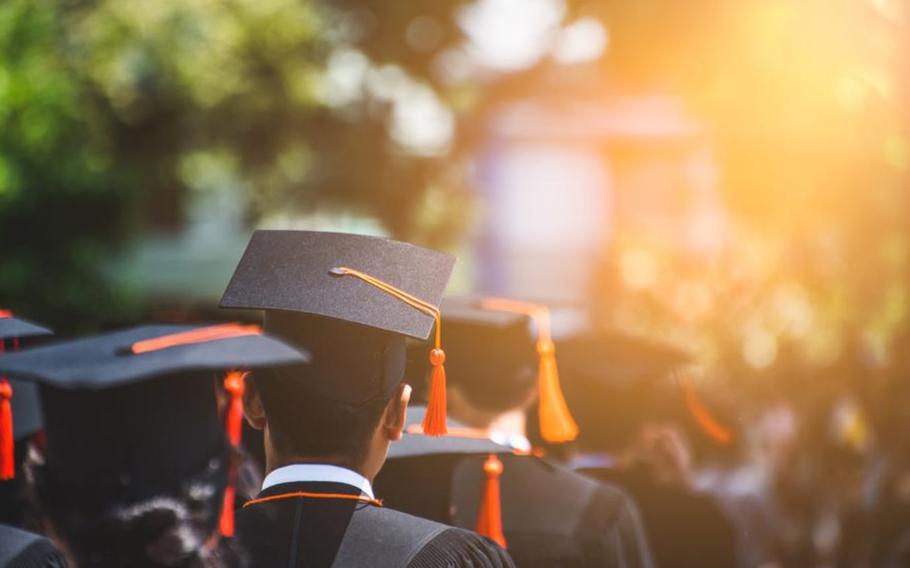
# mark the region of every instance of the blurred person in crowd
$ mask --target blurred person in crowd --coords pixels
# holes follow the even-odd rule
[[[727,443],[731,433],[714,420],[690,386],[676,385],[670,374],[688,360],[684,355],[672,349],[639,339],[599,332],[581,332],[560,342],[561,363],[567,396],[582,432],[568,463],[577,472],[612,483],[628,492],[640,507],[645,531],[654,551],[655,565],[659,567],[699,566],[731,567],[737,564],[735,531],[731,523],[712,498],[695,490],[693,453],[682,426],[686,402],[715,437]]]
[[[5,377],[0,379],[0,523],[31,530],[39,530],[28,500],[26,478],[23,466],[33,445],[39,443],[42,429],[42,419],[37,387],[26,381]],[[19,317],[6,310],[0,310],[0,353],[13,352],[37,343],[52,334],[51,330]],[[10,406],[3,405],[3,400],[7,400]],[[12,428],[8,432],[4,425],[8,425]]]
[[[261,374],[249,383],[244,406],[248,423],[263,431],[267,473],[260,493],[238,512],[237,534],[254,567],[291,566],[322,567],[334,566],[407,567],[439,566],[493,568],[513,566],[505,551],[480,535],[385,508],[373,495],[372,481],[383,466],[390,444],[402,437],[411,388],[404,382],[405,336],[425,342],[438,316],[438,305],[454,264],[453,257],[404,243],[366,236],[299,231],[256,231],[222,299],[222,307],[265,310],[265,329],[313,353],[313,365],[292,371]],[[437,335],[432,357],[441,367],[445,357]],[[435,408],[444,424],[444,405]]]
[[[529,454],[531,448],[526,429],[526,414],[538,401],[552,417],[566,411],[555,373],[555,359],[546,360],[555,354],[549,338],[545,308],[506,300],[454,299],[443,302],[443,327],[447,351],[447,395],[451,418],[461,422],[472,434],[511,447],[518,454],[500,455],[501,469],[499,476],[502,536],[518,567],[595,566],[651,567],[651,555],[635,503],[621,491]],[[385,497],[412,512],[468,528],[482,523],[482,495],[489,480],[485,456],[465,456],[453,460],[433,456],[394,464],[378,480]],[[443,503],[432,497],[410,500],[408,488],[430,477],[447,501]],[[555,416],[565,429],[545,433],[549,439],[575,437],[571,415]]]
[[[39,347],[0,358],[0,372],[39,383],[46,435],[46,447],[41,460],[30,465],[35,495],[50,536],[59,542],[72,563],[80,568],[194,566],[218,566],[239,564],[243,555],[218,538],[218,529],[227,536],[232,532],[233,510],[223,505],[232,502],[232,450],[218,414],[213,380],[223,371],[303,364],[307,357],[287,345],[262,335],[258,327],[229,324],[212,326],[162,325],[146,326]],[[237,425],[242,417],[237,404],[231,422]]]

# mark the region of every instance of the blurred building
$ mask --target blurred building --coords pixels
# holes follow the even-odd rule
[[[523,83],[517,95],[504,97],[485,114],[480,150],[476,158],[476,185],[480,200],[480,222],[471,240],[471,279],[479,292],[572,302],[585,299],[591,291],[593,271],[605,253],[618,239],[645,239],[651,244],[702,254],[717,253],[724,239],[726,220],[718,192],[717,170],[709,137],[677,98],[663,94],[622,94],[587,66],[556,66]]]

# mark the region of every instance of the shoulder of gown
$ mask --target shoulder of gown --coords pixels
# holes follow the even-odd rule
[[[12,567],[23,568],[66,568],[66,563],[62,554],[48,538],[4,525],[0,525],[0,568]]]
[[[427,568],[440,566],[466,568],[513,568],[514,564],[506,551],[491,540],[471,531],[455,528],[448,528],[429,541],[409,563],[407,568]]]
[[[632,568],[651,568],[655,565],[639,510],[633,499],[621,489],[606,483],[600,483],[586,510],[582,527],[604,543],[605,548],[617,552],[625,561],[623,565]]]

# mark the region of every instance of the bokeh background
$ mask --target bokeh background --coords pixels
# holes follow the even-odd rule
[[[3,306],[72,334],[150,319],[178,320],[223,317],[214,307],[254,228],[310,228],[386,235],[448,250],[460,256],[453,291],[519,296],[572,308],[572,318],[663,341],[691,352],[705,370],[700,381],[727,408],[726,418],[775,442],[761,463],[786,469],[792,494],[794,559],[825,558],[847,526],[814,521],[849,489],[861,504],[864,477],[878,462],[910,463],[901,442],[910,425],[907,399],[910,280],[910,9],[902,0],[608,0],[413,0],[402,2],[291,0],[5,0],[0,6],[0,295]]]

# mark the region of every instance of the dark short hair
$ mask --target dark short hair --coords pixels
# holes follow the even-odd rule
[[[258,371],[254,377],[269,427],[272,442],[278,451],[284,454],[301,457],[342,456],[348,459],[352,466],[359,465],[365,458],[371,437],[378,425],[391,396],[377,396],[359,405],[343,403],[301,387],[301,381],[292,369]]]
[[[533,341],[527,330],[526,322],[522,321],[505,329],[489,328],[478,326],[450,324],[446,330],[445,343],[447,380],[451,385],[460,387],[467,400],[479,408],[494,412],[504,412],[516,409],[526,402],[536,389],[538,360]]]

